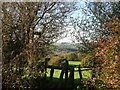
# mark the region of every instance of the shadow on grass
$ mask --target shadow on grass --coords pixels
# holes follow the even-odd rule
[[[58,90],[63,88],[65,90],[98,90],[96,88],[90,85],[88,85],[88,86],[83,84],[81,80],[80,82],[80,79],[75,79],[74,81],[69,79],[68,80],[55,78],[49,79],[51,78],[45,78],[47,79],[43,81],[43,85],[40,87],[39,88],[40,90],[53,89]]]
[[[2,90],[50,90],[48,89],[55,90],[62,90],[60,89],[69,90],[98,90],[96,88],[89,84],[90,85],[86,85],[81,81],[79,80],[81,79],[70,80],[69,78],[68,80],[55,78],[49,79],[51,78],[41,78],[43,79],[39,78],[36,78],[34,81],[33,79],[31,83],[29,83],[30,85],[31,86],[25,85],[25,87],[20,87],[19,85],[17,89],[17,87],[15,88],[9,88],[10,85],[6,86],[3,85],[3,86]]]

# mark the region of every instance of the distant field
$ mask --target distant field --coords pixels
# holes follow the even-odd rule
[[[82,77],[85,78],[91,78],[92,76],[92,70],[88,70],[86,71],[82,71]],[[57,69],[56,70],[55,68],[53,77],[55,78],[59,78],[60,76],[61,70]],[[69,61],[69,65],[80,65],[81,63],[82,62],[76,61]],[[80,78],[79,73],[80,72],[74,72],[74,79],[79,79]],[[47,77],[50,77],[50,68],[47,68]],[[78,68],[73,69],[76,70],[78,70]],[[70,73],[71,72],[68,72],[68,76]],[[86,68],[81,68],[82,70]],[[64,77],[62,78],[65,78],[65,74]]]
[[[80,65],[81,63],[82,62],[76,61],[69,61],[69,65]]]
[[[52,45],[58,48],[56,50],[60,52],[64,51],[69,52],[74,52],[79,50],[75,47],[74,43],[53,43]]]
[[[60,43],[55,43],[52,45],[58,46],[71,48],[77,48],[71,43],[64,43],[66,44]]]
[[[57,45],[58,46],[62,44],[60,43],[53,43],[53,45]]]

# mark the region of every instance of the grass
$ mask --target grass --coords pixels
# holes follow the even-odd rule
[[[92,77],[92,73],[91,75],[92,71],[90,70],[86,70],[88,71],[82,71],[82,77],[85,78],[91,78]],[[59,78],[60,76],[61,70],[57,69],[56,70],[55,68],[53,77],[55,78]],[[74,72],[74,79],[80,79],[79,72]],[[50,77],[50,70],[52,69],[48,68],[47,71],[47,77]],[[65,77],[65,73],[63,77],[64,79]],[[71,72],[68,72],[68,76],[70,73]],[[75,67],[75,69],[76,69],[76,68]]]
[[[79,61],[69,61],[69,65],[80,65],[82,63]]]
[[[61,70],[56,69],[55,68],[53,77],[55,78],[59,78],[60,76]],[[50,70],[52,69],[48,68],[47,69],[47,77],[50,77]]]
[[[82,77],[85,78],[91,78],[92,76],[92,70],[88,70],[86,71],[82,71]],[[55,68],[53,78],[59,78],[62,70],[56,69]],[[81,63],[82,62],[76,61],[69,61],[69,65],[80,65]],[[74,72],[74,79],[80,79],[79,72]],[[47,77],[50,77],[50,70],[52,69],[48,68],[47,69]],[[74,68],[74,70],[78,70],[78,68]],[[81,68],[81,70],[87,69],[85,68]],[[71,72],[68,72],[68,76],[70,73]],[[62,78],[65,78],[65,74],[64,77]]]

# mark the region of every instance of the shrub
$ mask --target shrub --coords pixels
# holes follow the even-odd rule
[[[77,60],[78,60],[78,56],[76,52],[70,52],[72,53],[68,53],[67,56],[67,60],[74,60],[72,61]]]
[[[120,52],[120,31],[119,33],[120,27],[120,19],[115,19],[117,20],[113,20],[115,21],[111,23],[109,22],[105,25],[108,26],[108,29],[105,29],[110,32],[110,36],[108,37],[101,37],[101,39],[99,43],[99,47],[97,48],[98,54],[97,52],[95,56],[99,59],[101,58],[102,58],[101,60],[103,61],[100,64],[100,66],[104,67],[101,69],[101,73],[99,77],[101,79],[108,84],[109,84],[108,88],[120,88],[120,80],[119,82],[120,75],[119,77],[120,73],[120,66],[119,68],[120,64],[119,60],[120,56],[119,58]]]
[[[83,67],[84,66],[93,66],[94,65],[94,61],[95,59],[93,55],[89,54],[84,58],[83,58],[81,63]]]

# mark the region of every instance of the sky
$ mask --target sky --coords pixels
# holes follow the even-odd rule
[[[57,43],[68,42],[68,43],[72,43],[74,39],[72,39],[74,38],[70,36],[72,35],[68,35],[68,37],[65,37],[57,41]],[[81,9],[78,10],[73,12],[72,17],[74,18],[79,16],[79,20],[83,15]],[[80,7],[84,8],[85,6],[85,2],[82,1],[78,3],[77,6]],[[68,31],[67,34],[69,33]],[[75,42],[77,42],[76,40]],[[69,27],[68,26],[68,28],[69,28]],[[71,27],[71,29],[72,29],[72,28]],[[73,30],[74,30],[74,29],[73,28]]]
[[[67,42],[72,43],[72,41],[70,37],[67,37],[60,40],[56,42],[58,43]]]

